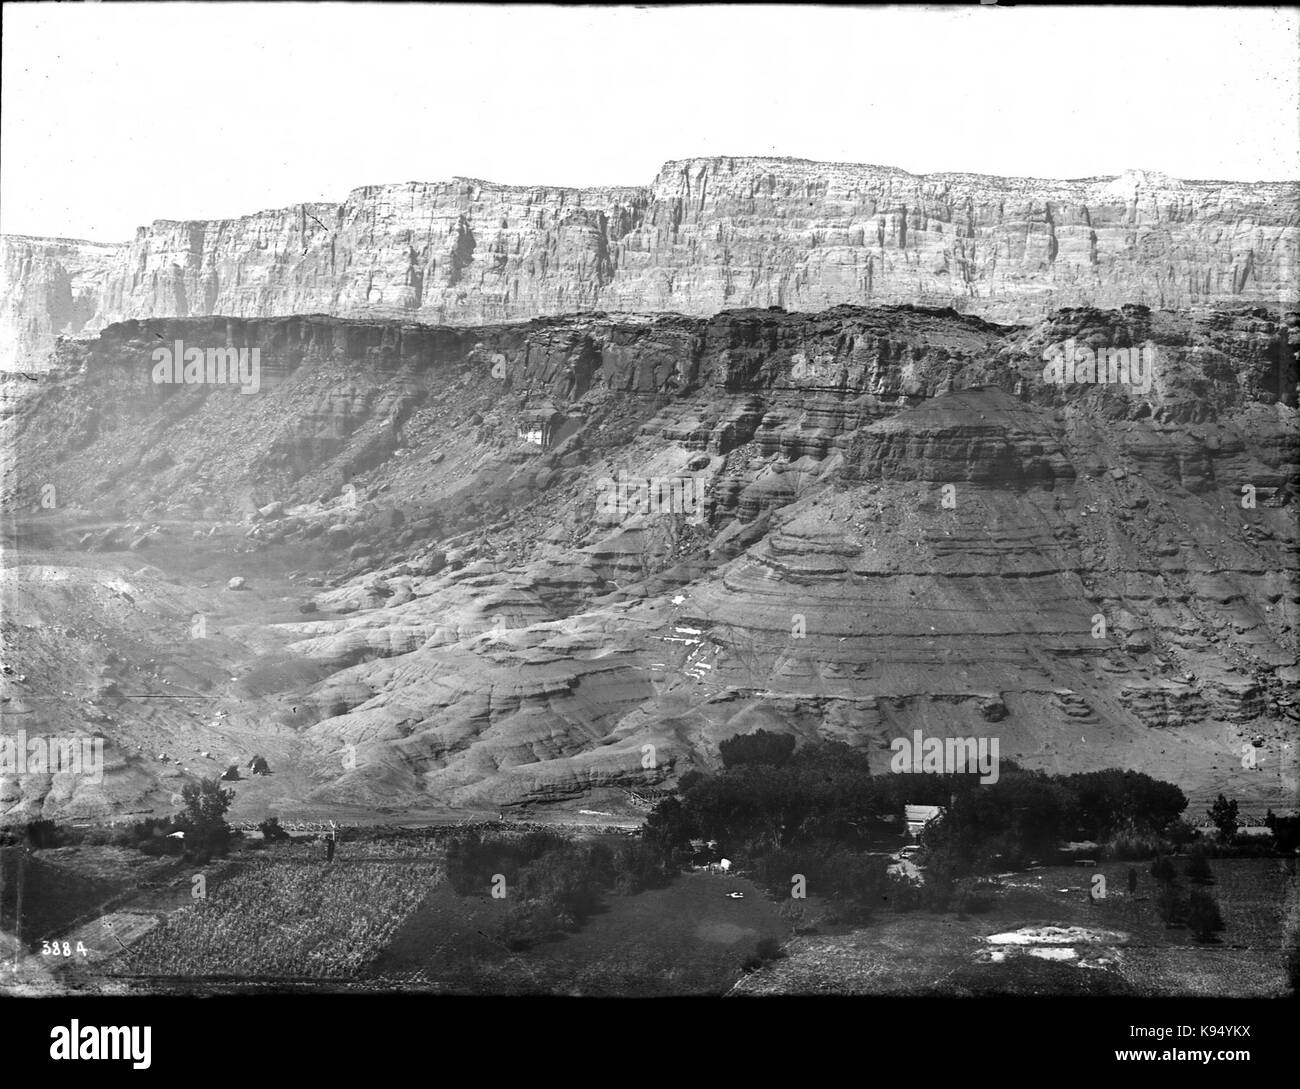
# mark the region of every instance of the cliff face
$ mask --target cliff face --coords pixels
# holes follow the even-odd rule
[[[756,158],[718,158],[669,162],[649,187],[614,189],[514,187],[467,179],[358,188],[342,204],[306,204],[232,220],[155,223],[115,247],[11,236],[2,240],[5,301],[0,316],[0,365],[40,368],[54,335],[87,332],[129,318],[206,316],[259,317],[304,313],[464,324],[507,321],[593,309],[710,315],[726,308],[778,306],[811,311],[843,303],[929,302],[953,306],[998,320],[1033,320],[1060,306],[1136,303],[1169,309],[1225,301],[1280,301],[1296,297],[1300,188],[1293,184],[1186,182],[1136,171],[1111,179],[1056,181],[950,174],[920,176],[884,167]]]
[[[44,366],[43,356],[53,344],[55,335],[73,334],[102,325],[94,318],[102,308],[102,292],[123,252],[122,245],[10,235],[0,236],[0,350],[0,368]]]
[[[716,762],[719,741],[757,728],[850,741],[886,771],[891,737],[998,736],[1003,758],[1059,772],[1121,765],[1179,782],[1199,808],[1221,791],[1261,810],[1296,798],[1297,645],[1296,372],[1300,314],[1248,308],[1178,314],[1137,308],[1060,310],[1032,327],[1004,327],[942,309],[844,306],[814,314],[749,309],[706,317],[577,315],[468,329],[323,317],[154,319],[116,324],[93,341],[61,345],[57,370],[39,377],[0,425],[14,454],[0,490],[8,655],[0,693],[31,735],[89,721],[110,741],[104,792],[66,796],[51,779],[0,780],[0,820],[161,807],[195,767],[217,774],[242,753],[267,755],[284,805],[487,808],[548,801],[622,812],[623,790]],[[1044,357],[1068,340],[1106,350],[1151,344],[1157,364],[1148,389],[1044,381]],[[155,350],[180,341],[188,348],[257,350],[262,373],[255,395],[228,384],[155,383]],[[698,481],[701,510],[612,511],[603,501],[614,479]],[[203,715],[189,701],[135,697],[204,692]],[[249,577],[252,593],[227,592],[229,576]]]

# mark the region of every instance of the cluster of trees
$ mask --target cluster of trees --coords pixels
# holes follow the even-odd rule
[[[116,828],[81,829],[60,825],[48,818],[29,821],[22,833],[22,839],[30,847],[37,850],[84,844],[91,846],[115,846],[133,849],[152,856],[183,855],[203,863],[228,849],[231,832],[224,818],[234,794],[221,790],[217,779],[187,784],[182,790],[183,810],[173,818],[147,818]],[[185,836],[172,838],[175,832],[183,832]]]
[[[1034,858],[1051,857],[1060,841],[1084,840],[1116,844],[1124,856],[1123,846],[1135,843],[1146,856],[1167,837],[1181,838],[1180,816],[1188,802],[1179,788],[1136,771],[1115,769],[1059,776],[1004,766],[999,781],[973,790],[968,783],[955,793],[945,818],[928,825],[922,836],[929,860],[941,860],[956,873],[972,873],[994,865],[1017,869]]]
[[[895,777],[871,780],[865,753],[838,742],[811,744],[793,752],[792,739],[781,739],[786,744],[770,744],[760,730],[744,748],[723,743],[724,770],[716,774],[686,773],[678,789],[694,835],[724,843],[732,852],[757,854],[795,844],[826,840],[845,844],[864,843],[883,818],[897,818],[902,809],[905,785]]]
[[[819,742],[796,747],[793,737],[761,731],[727,740],[719,746],[724,768],[715,774],[687,773],[679,785],[679,797],[657,805],[644,826],[641,840],[673,867],[690,860],[692,839],[715,840],[775,894],[789,896],[792,874],[803,874],[809,890],[838,902],[854,918],[881,906],[976,912],[989,909],[993,897],[976,875],[991,868],[1016,868],[1036,857],[1052,857],[1062,840],[1121,841],[1149,856],[1157,845],[1189,841],[1193,830],[1180,818],[1188,802],[1179,788],[1136,771],[1115,769],[1061,776],[1029,771],[1003,760],[997,782],[981,785],[978,774],[870,776],[866,754],[839,742]],[[947,812],[922,833],[927,879],[921,888],[889,879],[882,859],[865,856],[861,850],[883,831],[899,832],[904,803],[942,805]],[[1194,862],[1193,880],[1200,880],[1204,858]]]
[[[599,907],[607,890],[628,894],[664,883],[676,868],[655,846],[641,839],[613,843],[569,840],[547,832],[514,833],[470,831],[454,837],[447,845],[447,878],[459,895],[494,895],[507,900],[507,911],[499,932],[502,943],[517,950],[576,929]]]
[[[723,769],[715,774],[687,773],[679,785],[680,802],[662,802],[647,824],[643,837],[678,859],[692,836],[718,840],[731,853],[750,860],[788,847],[815,845],[859,847],[886,828],[898,829],[904,803],[943,805],[947,815],[927,828],[925,839],[929,859],[947,855],[956,877],[996,860],[1004,868],[1053,851],[1061,840],[1106,840],[1119,834],[1138,832],[1158,837],[1171,829],[1188,803],[1180,789],[1138,772],[1117,769],[1063,776],[1023,770],[1010,761],[1002,761],[998,782],[981,785],[978,774],[870,776],[866,754],[839,742],[815,742],[796,749],[793,738],[760,731],[721,743]]]

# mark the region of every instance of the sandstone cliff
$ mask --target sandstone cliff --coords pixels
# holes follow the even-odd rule
[[[1256,806],[1288,804],[1297,791],[1296,368],[1300,314],[1242,308],[1178,315],[1139,308],[1062,310],[1026,329],[932,308],[840,306],[814,315],[750,309],[701,318],[582,315],[468,329],[320,317],[159,319],[118,324],[88,343],[69,343],[2,424],[14,458],[3,484],[7,666],[0,697],[31,733],[85,723],[110,739],[105,786],[76,793],[47,777],[0,783],[0,818],[162,807],[190,774],[218,772],[242,753],[265,752],[277,775],[241,789],[239,816],[264,816],[257,806],[474,807],[561,801],[621,812],[623,790],[716,761],[719,740],[760,727],[861,745],[883,771],[891,736],[1000,736],[1003,757],[1051,770],[1128,766],[1179,782],[1198,803],[1221,791]],[[1044,350],[1071,339],[1108,349],[1154,344],[1159,364],[1146,391],[1042,381]],[[255,397],[233,386],[154,384],[152,352],[173,343],[259,349],[262,375]],[[617,475],[700,479],[704,518],[601,510],[601,482]],[[251,576],[253,594],[227,591],[230,575]],[[204,701],[153,698],[199,692]]]
[[[10,236],[1,240],[5,303],[0,311],[0,366],[42,370],[53,336],[91,332],[122,319],[176,316],[260,317],[308,313],[460,324],[508,321],[587,310],[708,315],[730,308],[776,305],[807,312],[842,303],[934,302],[1000,320],[1033,320],[1060,306],[1141,304],[1170,309],[1223,301],[1289,301],[1295,299],[1300,237],[1297,185],[1177,180],[1145,172],[1067,182],[945,173],[921,176],[886,167],[763,158],[716,158],[668,162],[648,187],[577,189],[501,185],[472,179],[365,187],[338,204],[308,204],[222,221],[157,222],[116,246]]]

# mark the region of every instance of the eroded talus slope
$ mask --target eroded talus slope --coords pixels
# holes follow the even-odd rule
[[[309,203],[221,221],[157,221],[115,247],[10,235],[0,240],[6,302],[0,314],[0,366],[41,368],[55,336],[96,332],[109,323],[132,318],[223,315],[246,318],[309,313],[472,325],[591,310],[711,315],[725,308],[777,305],[811,312],[842,303],[951,302],[998,321],[1037,320],[1053,308],[1072,305],[1183,307],[1228,300],[1277,303],[1296,299],[1298,190],[1294,184],[1182,181],[1145,171],[1070,181],[955,174],[915,175],[895,168],[771,158],[729,157],[669,161],[648,186],[580,189],[504,185],[473,179],[363,187],[339,203]]]
[[[63,356],[67,369],[5,424],[21,439],[7,495],[29,509],[50,480],[72,510],[160,523],[242,521],[251,566],[313,546],[334,558],[332,585],[314,591],[316,612],[273,624],[263,637],[307,666],[265,708],[298,744],[300,803],[328,807],[498,806],[530,801],[620,807],[625,787],[663,781],[715,759],[719,740],[759,726],[863,744],[885,768],[889,740],[912,732],[999,737],[1002,755],[1046,768],[1134,767],[1181,782],[1195,798],[1219,791],[1281,805],[1296,788],[1295,316],[1246,311],[1171,314],[1130,309],[1061,311],[1033,327],[999,327],[941,310],[837,308],[814,316],[752,310],[704,318],[621,320],[597,315],[467,331],[304,319],[247,323],[161,322],[122,326]],[[264,349],[262,389],[158,388],[148,380],[152,345],[177,339],[257,344]],[[1097,348],[1154,346],[1158,362],[1147,390],[1043,382],[1044,354],[1070,340]],[[628,476],[698,478],[705,498],[698,518],[601,510],[602,482]],[[50,515],[30,519],[66,544],[111,551],[130,542],[67,524]],[[1242,744],[1258,753],[1254,771],[1243,767]]]

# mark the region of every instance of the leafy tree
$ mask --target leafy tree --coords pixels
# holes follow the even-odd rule
[[[1212,940],[1216,932],[1225,929],[1218,904],[1214,897],[1206,891],[1198,889],[1192,891],[1188,900],[1186,918],[1189,927],[1195,935],[1198,941],[1205,942]]]
[[[218,779],[212,778],[186,784],[182,790],[183,810],[174,823],[185,833],[185,850],[199,861],[206,861],[214,855],[223,853],[228,845],[230,830],[224,818],[235,796],[233,791],[221,789]]]
[[[1139,772],[1112,768],[1067,776],[1061,781],[1074,795],[1078,833],[1087,838],[1104,840],[1124,827],[1134,834],[1163,833],[1186,808],[1187,798],[1179,788]]]
[[[1238,815],[1238,804],[1236,800],[1228,801],[1223,794],[1219,794],[1213,806],[1207,811],[1207,815],[1218,830],[1221,838],[1227,840],[1234,834],[1239,826]]]
[[[922,834],[922,842],[932,848],[947,848],[953,861],[955,877],[995,862],[995,856],[1003,856],[998,865],[1014,865],[1051,850],[1071,826],[1072,794],[1059,779],[1036,772],[1002,773],[998,782],[957,796],[942,821],[930,824]]]
[[[786,844],[830,838],[851,840],[863,838],[871,824],[887,807],[886,791],[870,778],[866,754],[841,743],[822,743],[803,747],[782,764],[746,763],[709,776],[695,778],[682,788],[683,804],[702,837],[723,842],[730,853],[745,849],[757,852],[779,848]]]
[[[792,735],[778,734],[760,729],[752,734],[738,735],[720,742],[719,751],[725,768],[733,768],[748,765],[762,765],[781,766],[788,761],[795,748],[796,740]]]
[[[647,818],[641,830],[641,841],[647,848],[656,853],[663,862],[679,866],[691,852],[691,840],[697,830],[692,816],[676,798],[669,797],[656,805]]]

